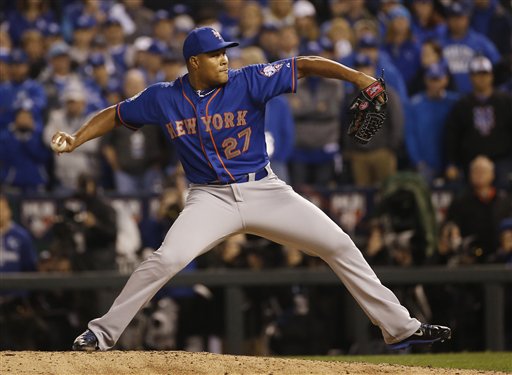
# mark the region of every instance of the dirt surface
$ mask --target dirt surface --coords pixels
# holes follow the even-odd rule
[[[175,375],[199,375],[208,374],[233,375],[237,374],[258,375],[282,375],[319,374],[323,375],[338,374],[408,374],[429,375],[440,374],[453,375],[500,374],[504,373],[469,370],[440,369],[402,366],[382,364],[377,365],[373,364],[339,362],[240,356],[220,355],[207,353],[169,352],[147,352],[137,351],[125,352],[117,351],[85,353],[81,352],[0,352],[0,374],[25,375],[76,375],[80,374],[93,375],[129,375],[133,374],[142,375],[154,375],[158,374]]]

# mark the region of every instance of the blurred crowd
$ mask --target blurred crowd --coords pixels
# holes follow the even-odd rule
[[[297,94],[277,97],[266,103],[266,146],[274,172],[305,195],[316,189],[367,189],[380,193],[373,210],[347,229],[371,264],[404,267],[427,265],[459,266],[488,263],[512,263],[512,12],[509,0],[231,0],[203,1],[125,0],[21,0],[3,4],[0,15],[0,272],[110,270],[130,271],[159,245],[183,206],[187,183],[172,147],[155,125],[134,132],[122,127],[65,155],[57,156],[48,149],[51,137],[58,129],[72,134],[95,112],[133,96],[155,82],[173,80],[187,72],[180,48],[187,33],[197,26],[213,26],[228,40],[240,41],[240,47],[227,50],[232,69],[300,55],[321,55],[386,80],[389,98],[387,122],[371,143],[363,147],[346,138],[348,105],[359,91],[352,84],[312,77],[300,80]],[[356,343],[344,341],[340,326],[332,326],[344,312],[339,296],[343,289],[295,288],[251,289],[245,295],[247,353],[322,354],[334,349],[357,352]],[[200,288],[166,288],[139,314],[120,341],[119,348],[179,349],[221,351],[223,291]],[[65,349],[88,320],[102,313],[111,301],[109,293],[74,294],[65,292],[32,294],[12,292],[0,294],[0,325],[10,328],[0,337],[0,348]],[[478,286],[429,288],[418,285],[395,291],[415,316],[451,325],[455,333],[449,350],[482,350],[484,332],[473,329],[483,325],[482,290]],[[319,259],[252,236],[235,236],[195,261],[186,268],[231,268],[326,267]],[[18,203],[28,197],[53,197],[61,203],[28,231]],[[431,202],[431,189],[448,189],[452,193],[441,218]],[[149,215],[141,215],[139,197],[153,197]],[[109,195],[136,198],[126,203],[107,199]],[[506,328],[508,349],[512,344],[512,326]]]

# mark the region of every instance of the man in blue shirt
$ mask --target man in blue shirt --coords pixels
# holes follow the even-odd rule
[[[454,2],[447,8],[448,20],[448,27],[442,35],[440,41],[443,47],[443,55],[448,64],[451,75],[452,73],[457,90],[461,93],[466,93],[471,92],[472,88],[469,76],[469,63],[475,56],[480,55],[486,56],[494,65],[499,62],[501,57],[493,43],[483,35],[472,30],[469,26],[471,9],[468,3],[464,2]]]
[[[429,66],[424,76],[426,91],[418,94],[411,98],[405,129],[405,140],[410,161],[413,166],[425,179],[428,183],[432,183],[433,179],[443,175],[445,166],[445,159],[443,150],[445,122],[454,104],[458,99],[458,94],[446,91],[448,83],[448,74],[447,69],[443,63],[439,63]]]
[[[317,254],[328,263],[352,293],[374,324],[379,326],[386,342],[396,349],[419,343],[430,343],[447,339],[451,336],[450,328],[423,324],[411,317],[391,291],[383,286],[348,235],[320,209],[296,193],[271,171],[265,143],[265,103],[277,95],[296,92],[297,79],[313,75],[350,81],[362,89],[375,82],[374,78],[322,57],[295,57],[268,64],[251,65],[237,70],[229,70],[226,50],[239,44],[227,41],[214,29],[205,27],[192,30],[184,42],[183,51],[188,73],[174,81],[155,84],[134,96],[97,114],[73,135],[58,131],[53,138],[53,149],[58,152],[70,152],[89,140],[107,133],[118,125],[137,130],[145,124],[160,126],[175,145],[187,178],[191,184],[185,207],[169,231],[160,247],[135,271],[107,314],[90,322],[86,331],[76,339],[73,345],[74,350],[106,350],[112,347],[139,309],[172,277],[196,257],[235,233],[248,233],[265,237],[270,240]]]

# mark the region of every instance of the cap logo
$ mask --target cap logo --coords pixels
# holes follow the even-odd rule
[[[221,41],[223,41],[222,37],[218,31],[214,29],[211,29],[212,32],[215,37]]]

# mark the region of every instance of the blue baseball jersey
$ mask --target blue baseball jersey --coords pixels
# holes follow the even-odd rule
[[[165,82],[154,84],[133,97],[118,104],[116,108],[118,118],[125,127],[136,130],[147,124],[160,126],[169,140],[174,143],[188,180],[193,183],[203,184],[212,182],[231,183],[246,175],[263,169],[269,161],[266,150],[264,129],[265,115],[265,105],[268,100],[283,93],[295,92],[297,85],[297,71],[295,57],[268,64],[253,65],[228,72],[228,81],[225,85],[212,89],[210,93],[201,97],[191,85],[187,74],[172,82]]]

